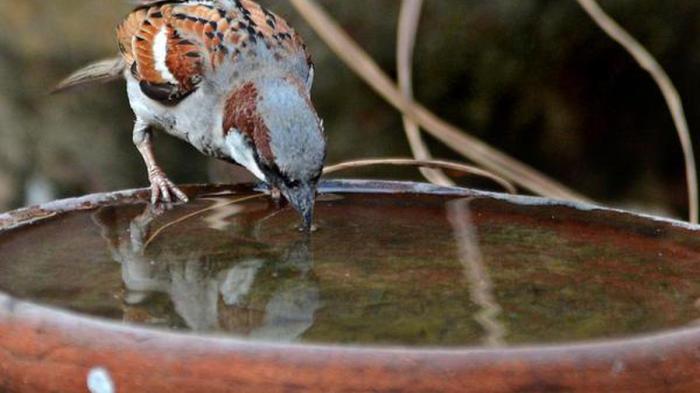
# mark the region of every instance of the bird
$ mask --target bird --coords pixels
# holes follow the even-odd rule
[[[56,92],[88,84],[125,78],[129,102],[135,116],[133,142],[144,160],[148,174],[152,203],[188,202],[188,196],[169,179],[156,161],[152,135],[159,130],[187,142],[204,155],[242,166],[268,186],[273,196],[284,197],[302,217],[302,230],[309,231],[312,225],[317,187],[327,155],[327,142],[323,122],[310,99],[314,76],[314,66],[303,39],[284,19],[252,0],[160,0],[156,1],[140,1],[116,28],[119,55],[89,65],[77,71],[56,86]]]

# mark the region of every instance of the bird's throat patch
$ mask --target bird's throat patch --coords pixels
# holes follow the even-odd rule
[[[254,83],[249,82],[239,88],[227,99],[224,110],[223,127],[225,137],[231,132],[240,132],[246,135],[254,143],[258,156],[268,165],[274,163],[274,156],[270,144],[270,133],[261,114],[258,111],[259,92]]]

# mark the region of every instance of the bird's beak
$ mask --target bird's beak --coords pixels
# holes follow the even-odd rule
[[[316,195],[316,189],[315,185],[309,184],[302,184],[293,188],[281,188],[282,193],[293,207],[301,216],[303,222],[302,225],[302,230],[305,232],[310,232],[313,219],[315,197]]]

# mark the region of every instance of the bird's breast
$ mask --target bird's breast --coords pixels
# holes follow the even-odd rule
[[[218,96],[202,88],[175,106],[167,106],[146,96],[141,90],[139,84],[135,79],[127,77],[127,87],[130,104],[137,117],[148,124],[161,129],[167,133],[190,144],[205,155],[219,158],[227,149],[221,129],[221,111]]]

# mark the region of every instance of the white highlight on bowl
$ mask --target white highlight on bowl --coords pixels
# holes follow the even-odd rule
[[[87,386],[90,392],[91,393],[116,393],[115,385],[109,373],[106,369],[99,367],[101,368],[94,368],[88,373],[87,380]]]

